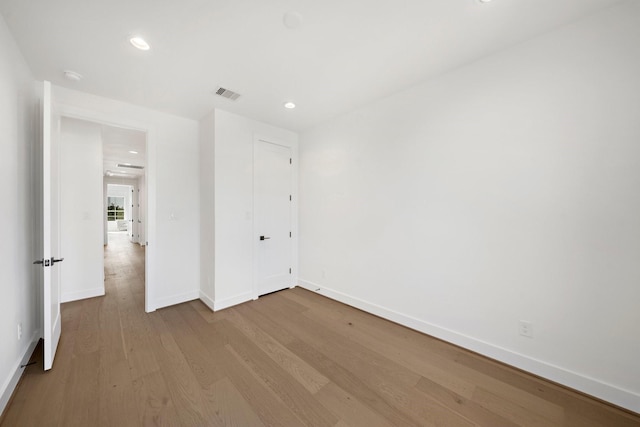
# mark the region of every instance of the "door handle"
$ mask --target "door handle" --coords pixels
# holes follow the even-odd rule
[[[266,240],[270,239],[270,237],[260,236],[259,240],[260,238],[261,242],[262,240]]]
[[[55,259],[54,257],[51,257],[51,265],[54,265],[55,263],[64,261],[64,257],[59,259]]]

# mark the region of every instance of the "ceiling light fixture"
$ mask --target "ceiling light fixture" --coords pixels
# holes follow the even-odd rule
[[[83,76],[80,74],[74,71],[70,70],[65,70],[63,72],[66,79],[72,81],[77,82],[81,80],[82,80]]]
[[[477,0],[481,3],[488,3],[492,0]]]
[[[136,48],[141,50],[146,51],[150,49],[150,46],[143,38],[139,36],[134,36],[129,39],[130,43]]]
[[[284,107],[288,109],[292,109],[296,108],[296,104],[292,102],[289,101],[284,104]]]
[[[138,154],[138,151],[130,150],[129,153],[134,154]]]

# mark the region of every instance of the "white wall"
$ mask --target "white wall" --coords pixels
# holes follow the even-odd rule
[[[126,103],[54,86],[53,93],[55,106],[61,115],[95,121],[110,125],[116,125],[147,132],[147,174],[146,189],[148,193],[147,218],[147,240],[149,244],[146,251],[147,311],[198,298],[200,281],[199,274],[199,231],[200,213],[199,209],[198,122]]]
[[[640,340],[638,335],[640,290],[640,163],[640,1],[627,3],[444,75],[439,78],[330,121],[301,135],[300,284],[334,297],[633,410],[640,411]],[[533,322],[534,339],[518,336],[519,319]],[[241,165],[226,165],[242,171]]]
[[[296,133],[220,110],[215,110],[214,116],[208,115],[201,122],[201,170],[213,170],[213,177],[208,173],[203,174],[202,194],[206,197],[214,194],[214,200],[203,199],[201,216],[214,221],[214,230],[209,228],[203,236],[208,241],[202,245],[203,257],[214,257],[214,266],[206,272],[214,275],[214,287],[213,296],[211,283],[204,282],[202,300],[216,310],[247,301],[254,298],[253,281],[253,247],[254,243],[253,220],[253,156],[254,138],[257,136],[292,147],[294,168],[297,168],[298,145],[298,137]],[[297,210],[294,219],[294,241],[297,236]],[[297,202],[297,181],[294,185],[294,206]],[[294,261],[294,269],[297,269],[297,257]]]
[[[65,302],[104,295],[103,216],[103,177],[102,166],[103,162],[101,128],[98,124],[63,117],[61,121],[60,132],[60,256],[64,257],[64,262],[60,263],[61,301]]]
[[[40,335],[40,321],[37,307],[39,290],[38,281],[38,267],[32,265],[32,261],[42,253],[36,253],[35,190],[37,183],[31,178],[36,158],[34,141],[37,136],[34,130],[37,125],[36,101],[32,75],[5,23],[4,19],[0,14],[0,154],[2,162],[0,169],[0,198],[3,202],[3,227],[0,242],[0,295],[0,414],[3,410],[22,372],[20,366],[30,355]],[[17,329],[20,322],[23,330],[21,340],[17,339]]]

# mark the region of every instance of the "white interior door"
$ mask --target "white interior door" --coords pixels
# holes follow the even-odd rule
[[[60,218],[59,193],[59,158],[58,139],[54,133],[52,106],[51,84],[45,80],[43,84],[42,109],[42,197],[42,228],[43,258],[34,262],[41,265],[43,269],[43,311],[44,319],[43,323],[44,347],[44,369],[49,370],[52,366],[61,333],[61,323],[60,302],[61,298],[60,283],[60,268],[59,263],[64,259],[59,257],[60,246],[59,231]]]
[[[291,210],[292,180],[291,148],[261,140],[256,140],[254,156],[254,225],[255,251],[255,285],[257,296],[262,295],[293,286],[292,272],[293,252],[291,233],[292,229],[292,214]]]

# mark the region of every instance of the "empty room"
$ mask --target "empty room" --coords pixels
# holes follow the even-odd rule
[[[306,1],[210,0],[158,1],[0,0],[0,154],[4,226],[0,243],[0,426],[515,426],[640,427],[640,39],[640,2],[633,0],[384,0]]]

